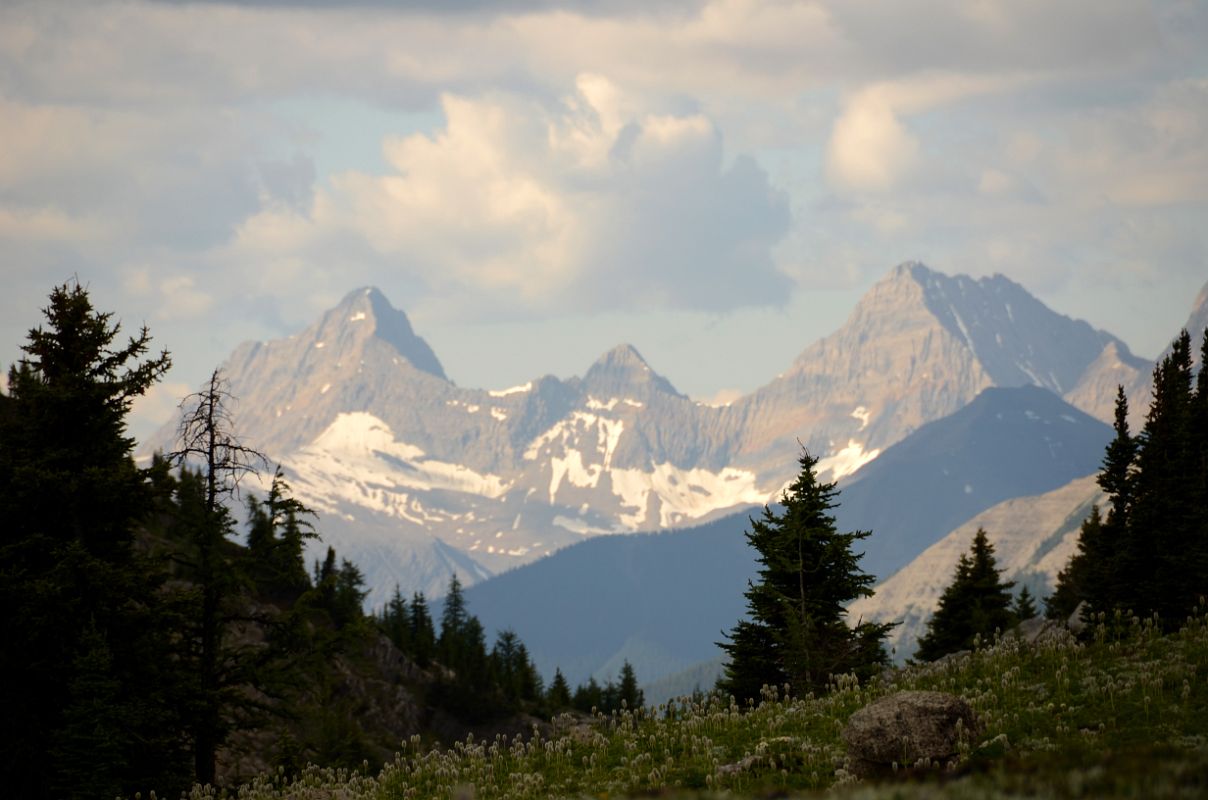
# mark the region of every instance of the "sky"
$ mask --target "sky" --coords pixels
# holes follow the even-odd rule
[[[130,331],[143,324],[175,360],[171,373],[132,413],[131,428],[141,436],[173,416],[175,405],[243,340],[280,338],[301,329],[354,288],[375,284],[409,316],[458,385],[502,389],[544,374],[581,375],[607,348],[629,341],[683,393],[722,401],[767,383],[810,343],[839,327],[862,293],[901,261],[918,260],[946,274],[1007,275],[1058,311],[1112,331],[1141,356],[1155,357],[1180,328],[1208,272],[1208,8],[1202,0],[936,0],[928,2],[475,1],[11,2],[0,7],[0,365],[12,364],[54,285],[76,279]]]

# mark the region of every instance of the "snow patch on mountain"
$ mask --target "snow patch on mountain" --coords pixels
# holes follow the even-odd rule
[[[308,500],[345,500],[418,523],[447,519],[447,514],[425,514],[421,504],[407,492],[452,491],[489,498],[500,498],[509,487],[499,476],[478,473],[464,466],[428,458],[422,448],[396,440],[389,425],[366,411],[339,414],[317,439],[286,459],[286,464],[298,475],[296,490]]]
[[[532,390],[532,383],[531,381],[524,384],[500,390],[489,390],[488,394],[493,397],[500,398],[516,394],[526,393]]]
[[[836,480],[854,472],[864,465],[875,459],[880,454],[881,450],[877,449],[865,452],[863,444],[853,439],[849,439],[846,446],[825,457],[819,459],[816,468],[818,476],[828,475],[830,480]]]
[[[755,473],[731,467],[714,472],[702,468],[684,469],[669,463],[660,463],[647,471],[636,469],[613,469],[609,471],[613,489],[625,507],[634,509],[633,513],[619,515],[622,524],[632,530],[638,529],[646,520],[652,498],[658,498],[659,525],[664,527],[679,525],[701,518],[714,511],[742,505],[763,504],[769,500],[768,492],[758,489]]]

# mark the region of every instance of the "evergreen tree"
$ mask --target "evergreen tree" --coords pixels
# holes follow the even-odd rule
[[[437,656],[440,662],[446,666],[455,669],[454,665],[459,663],[463,660],[466,643],[466,628],[469,618],[460,581],[454,573],[451,577],[448,591],[445,597],[441,617],[440,633],[437,642]]]
[[[1092,612],[1110,612],[1115,609],[1146,616],[1155,612],[1166,626],[1178,625],[1204,592],[1203,576],[1208,573],[1208,450],[1208,379],[1202,366],[1198,378],[1193,378],[1190,337],[1184,330],[1171,346],[1171,352],[1154,368],[1153,396],[1141,433],[1130,437],[1126,420],[1127,407],[1122,390],[1117,392],[1116,436],[1108,448],[1099,480],[1113,505],[1105,520],[1094,514],[1083,526],[1077,551],[1061,574],[1050,610],[1055,612],[1085,600]],[[1208,343],[1200,349],[1208,355]]]
[[[556,668],[555,675],[546,693],[546,705],[552,715],[572,707],[572,700],[569,686],[560,668]]]
[[[414,593],[411,604],[411,632],[410,636],[411,646],[410,654],[421,667],[427,667],[436,654],[436,636],[433,622],[423,593]]]
[[[393,593],[383,610],[378,623],[382,631],[401,652],[411,655],[411,644],[412,626],[411,615],[397,583]]]
[[[1033,596],[1027,586],[1023,586],[1017,596],[1011,609],[1011,612],[1017,622],[1023,622],[1032,619],[1038,615],[1038,613]]]
[[[22,360],[10,370],[7,395],[0,393],[0,583],[0,674],[0,770],[7,795],[26,798],[112,796],[155,787],[180,790],[188,776],[178,714],[183,688],[170,668],[170,612],[162,601],[163,569],[136,546],[135,535],[154,505],[148,474],[134,466],[124,420],[132,402],[165,374],[170,362],[166,353],[147,359],[150,337],[145,328],[123,343],[111,314],[95,311],[87,291],[76,284],[55,287],[45,310],[46,324],[29,332]]]
[[[591,677],[586,684],[580,684],[576,689],[572,699],[572,704],[575,709],[583,713],[588,714],[603,710],[604,702],[604,693],[595,678]]]
[[[740,621],[720,646],[730,658],[720,688],[740,698],[757,698],[762,686],[789,684],[800,693],[824,689],[831,675],[853,672],[867,678],[888,661],[882,642],[892,625],[860,622],[853,629],[845,622],[845,605],[856,598],[871,595],[874,577],[859,570],[860,555],[851,550],[856,542],[868,536],[868,532],[838,533],[830,511],[837,505],[835,483],[819,484],[814,473],[817,459],[803,451],[799,476],[783,495],[780,514],[765,506],[762,518],[753,520],[746,539],[758,553],[759,579],[747,588],[748,618]]]
[[[644,694],[638,684],[634,670],[630,663],[625,659],[620,675],[618,690],[619,699],[624,706],[631,710],[644,707],[645,703]]]
[[[1153,397],[1138,447],[1132,504],[1124,552],[1126,559],[1120,564],[1116,605],[1145,616],[1156,611],[1162,619],[1172,624],[1180,622],[1204,590],[1203,575],[1188,571],[1188,556],[1194,557],[1203,536],[1203,511],[1190,505],[1201,475],[1198,454],[1194,452],[1192,375],[1189,333],[1184,330],[1172,345],[1172,350],[1155,369]]]
[[[292,602],[312,586],[305,568],[303,552],[305,540],[318,538],[306,516],[315,517],[315,513],[291,495],[289,486],[279,465],[275,472],[269,492],[263,500],[249,494],[247,502],[249,524],[247,542],[250,566],[261,590],[287,603]]]
[[[1089,516],[1081,524],[1077,548],[1064,569],[1059,571],[1055,591],[1045,601],[1045,616],[1050,619],[1064,621],[1069,619],[1082,601],[1087,600],[1093,593],[1098,597],[1102,587],[1107,585],[1111,572],[1111,566],[1116,554],[1104,556],[1111,551],[1103,545],[1103,521],[1098,505],[1093,505]]]
[[[972,649],[976,638],[989,643],[996,631],[1006,631],[1015,622],[1010,608],[1012,598],[1009,591],[1015,583],[1002,581],[994,556],[994,549],[984,530],[978,528],[969,552],[961,555],[953,581],[942,593],[937,610],[928,622],[926,634],[919,640],[917,658],[930,661],[959,650]]]

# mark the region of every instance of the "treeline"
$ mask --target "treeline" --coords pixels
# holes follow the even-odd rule
[[[1177,628],[1208,593],[1208,368],[1208,330],[1202,343],[1198,375],[1193,368],[1189,333],[1184,329],[1153,373],[1153,394],[1142,430],[1134,436],[1129,430],[1129,405],[1122,386],[1118,387],[1114,412],[1114,439],[1108,444],[1097,482],[1109,498],[1106,516],[1096,505],[1081,526],[1076,551],[1059,575],[1055,591],[1043,601],[1046,617],[1065,620],[1080,610],[1083,621],[1115,624],[1117,612],[1126,625],[1130,616],[1153,617],[1167,630]],[[951,584],[945,589],[917,649],[918,659],[930,660],[973,647],[976,639],[985,641],[1036,615],[1035,601],[1025,587],[1013,601],[1010,591],[1014,583],[1003,581],[985,532],[979,529],[968,554],[962,554]]]
[[[552,713],[589,703],[603,709],[642,701],[628,664],[619,687],[586,685],[572,695],[559,672],[547,691],[516,634],[505,631],[487,654],[481,624],[467,612],[455,578],[438,633],[421,594],[405,604],[399,591],[378,617],[364,613],[365,581],[359,567],[327,547],[325,558],[306,568],[305,544],[316,536],[313,513],[295,498],[279,469],[264,497],[239,492],[240,481],[263,469],[263,457],[234,435],[226,386],[218,373],[184,403],[177,451],[136,467],[124,421],[132,403],[168,371],[169,354],[150,355],[146,328],[123,342],[111,315],[94,310],[86,289],[67,284],[52,291],[44,326],[31,331],[0,399],[0,665],[0,760],[6,795],[35,799],[178,795],[194,783],[215,783],[222,765],[231,771],[299,770],[307,763],[349,768],[381,763],[437,710],[468,725],[517,713]],[[242,526],[230,511],[242,498],[247,512]]]
[[[1194,376],[1189,333],[1184,329],[1153,373],[1153,396],[1140,434],[1131,435],[1128,423],[1128,404],[1122,388],[1118,390],[1115,411],[1115,436],[1107,449],[1098,482],[1108,497],[1110,506],[1105,516],[1097,507],[1082,526],[1077,551],[1059,577],[1057,589],[1046,605],[1050,616],[1069,616],[1082,602],[1088,617],[1101,612],[1111,618],[1117,610],[1144,616],[1156,615],[1167,629],[1177,626],[1208,591],[1208,368],[1208,330],[1203,340],[1198,377]]]
[[[336,566],[334,553],[311,574],[303,562],[304,542],[314,536],[308,511],[293,498],[279,473],[266,497],[247,499],[247,547],[236,543],[237,526],[230,510],[240,479],[257,467],[257,453],[241,445],[230,431],[223,384],[217,375],[186,404],[179,452],[142,470],[135,465],[124,421],[132,402],[162,376],[171,363],[166,351],[150,357],[147,329],[123,341],[110,314],[97,312],[83,287],[60,286],[51,293],[44,326],[31,331],[0,399],[0,605],[0,673],[0,755],[6,795],[27,798],[96,798],[157,791],[164,797],[215,779],[219,753],[237,737],[272,729],[254,759],[295,769],[311,758],[351,766],[377,754],[339,695],[338,668],[359,661],[377,632],[360,609],[364,594],[360,574],[349,562]]]
[[[559,668],[547,689],[523,642],[513,630],[501,630],[489,654],[486,649],[484,630],[478,618],[469,613],[459,579],[454,574],[443,602],[439,637],[423,593],[414,593],[409,603],[398,588],[376,618],[379,627],[392,643],[422,667],[437,663],[442,671],[436,685],[436,705],[473,723],[521,712],[547,717],[573,710],[588,714],[595,712],[607,713],[644,705],[644,698],[632,666],[625,660],[617,682],[610,681],[602,687],[593,677],[572,692]]]

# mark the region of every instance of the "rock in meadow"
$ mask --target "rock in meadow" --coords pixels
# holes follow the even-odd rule
[[[973,710],[963,698],[947,693],[931,691],[903,691],[883,698],[854,713],[842,733],[853,771],[866,777],[891,772],[894,764],[906,768],[922,763],[943,763],[957,754],[960,738],[970,736],[976,731],[977,721]]]

